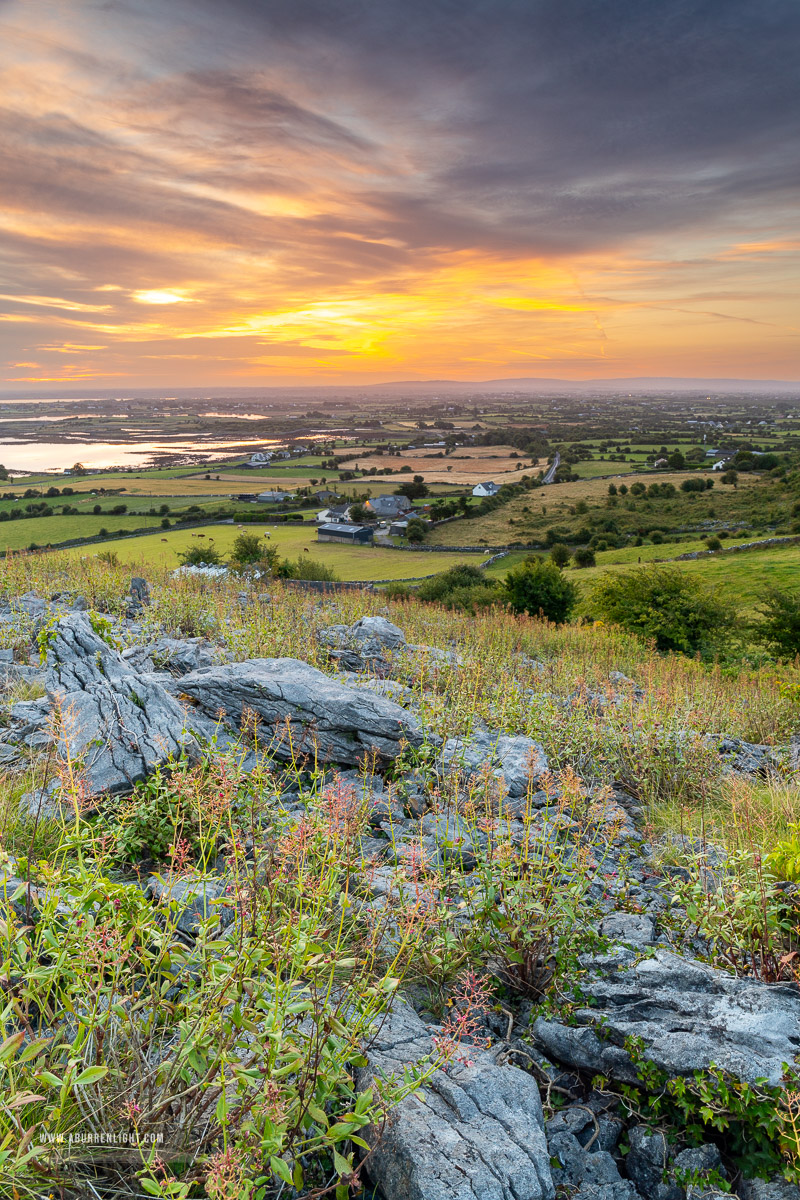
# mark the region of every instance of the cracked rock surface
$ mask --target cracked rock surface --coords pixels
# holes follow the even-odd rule
[[[777,1086],[781,1081],[784,1063],[791,1063],[800,1050],[800,994],[793,988],[736,978],[720,970],[662,949],[638,961],[635,951],[616,946],[610,955],[585,962],[590,971],[582,987],[595,1006],[577,1011],[578,1025],[570,1027],[539,1017],[532,1026],[536,1044],[549,1057],[582,1070],[596,1071],[618,1080],[636,1082],[635,1068],[622,1043],[631,1035],[642,1039],[644,1055],[672,1077],[688,1075],[715,1065],[752,1084],[762,1077]],[[594,1031],[595,1022],[602,1021],[603,1038]]]
[[[368,1174],[390,1200],[507,1200],[551,1200],[554,1192],[538,1087],[532,1077],[514,1066],[499,1066],[488,1052],[470,1048],[471,1065],[452,1064],[446,1071],[439,1069],[421,1093],[408,1096],[394,1111],[381,1137],[376,1129],[367,1130],[367,1140],[377,1146],[367,1161]],[[399,1005],[382,1026],[369,1053],[370,1066],[357,1072],[358,1088],[367,1088],[375,1075],[402,1074],[404,1067],[432,1053],[431,1031],[408,1005]]]
[[[477,730],[468,738],[456,737],[447,739],[439,755],[438,768],[443,776],[457,771],[469,778],[478,777],[486,771],[503,782],[508,796],[515,798],[525,796],[530,785],[544,775],[549,766],[541,744],[524,735],[491,734],[484,730]]]
[[[240,727],[248,710],[258,717],[260,741],[269,740],[276,756],[288,761],[294,755],[316,757],[318,761],[354,765],[373,752],[380,759],[395,759],[404,744],[421,745],[422,733],[415,717],[390,699],[343,685],[305,662],[290,658],[264,658],[189,673],[180,680],[180,692],[195,703],[200,712],[215,718],[223,711],[226,721]]]
[[[196,744],[185,729],[185,715],[179,703],[159,685],[134,673],[120,655],[96,634],[85,614],[71,612],[56,623],[48,646],[46,669],[46,690],[61,710],[58,756],[82,759],[88,796],[125,792],[159,766],[187,751],[192,753]]]

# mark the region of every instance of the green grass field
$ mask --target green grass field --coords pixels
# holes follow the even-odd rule
[[[570,469],[582,479],[592,479],[604,476],[614,477],[619,474],[636,474],[647,466],[643,457],[641,461],[620,463],[599,459],[581,461],[570,465]]]
[[[635,565],[639,562],[644,563],[660,559],[671,559],[683,554],[707,550],[706,539],[688,539],[677,542],[666,542],[661,545],[646,543],[639,547],[633,546],[597,552],[596,559],[598,567],[614,565]],[[725,550],[755,540],[751,537],[737,539],[727,539],[722,543]]]
[[[671,563],[712,587],[717,594],[745,614],[752,613],[769,586],[800,590],[800,545],[794,544],[773,549],[745,551],[737,554],[721,554],[696,560],[676,561],[674,555],[705,549],[705,542],[699,541],[670,546],[647,545],[597,553],[597,567],[584,569],[566,568],[569,578],[579,585],[582,595],[579,612],[589,612],[588,595],[592,582],[604,572],[629,570],[648,563],[659,560]],[[509,569],[525,559],[532,552],[514,551],[485,569],[488,577],[503,578]],[[725,543],[726,549],[742,543],[732,540]]]
[[[712,587],[719,596],[732,604],[741,612],[751,612],[764,596],[767,588],[771,586],[800,590],[800,546],[792,545],[785,548],[749,551],[728,555],[724,554],[702,559],[674,563],[681,569]],[[571,572],[571,577],[579,579],[583,587],[604,570],[630,570],[631,563],[620,563]]]
[[[158,508],[165,502],[173,512],[184,511],[192,504],[202,509],[211,507],[217,510],[224,505],[229,509],[237,504],[235,500],[229,503],[228,496],[189,496],[178,494],[167,494],[156,496],[132,496],[127,494],[108,496],[101,496],[90,493],[79,493],[71,496],[59,497],[36,496],[32,499],[0,500],[0,512],[23,508],[30,503],[46,503],[54,509],[54,515],[59,515],[63,506],[75,507],[81,515],[93,515],[92,510],[95,505],[99,505],[108,515],[108,510],[118,504],[125,504],[129,514],[139,513],[148,514],[150,508]],[[115,517],[109,515],[109,519],[115,520]]]
[[[458,562],[466,561],[481,562],[480,554],[395,551],[380,547],[356,547],[331,543],[317,543],[315,528],[270,526],[269,544],[277,548],[284,557],[294,559],[308,548],[310,557],[334,568],[342,580],[386,580],[418,578],[444,570]],[[77,547],[63,552],[74,557],[110,551],[115,552],[121,562],[162,565],[169,567],[179,566],[178,552],[193,546],[212,543],[223,555],[229,552],[241,528],[234,525],[210,525],[201,529],[165,531],[142,537],[107,541],[96,547]],[[248,531],[264,533],[263,526],[244,526]]]
[[[145,517],[141,515],[109,516],[80,515],[76,516],[55,516],[11,521],[0,523],[0,551],[12,551],[24,549],[33,543],[41,547],[56,544],[77,538],[91,537],[97,535],[102,527],[110,532],[143,528],[149,523],[150,527],[158,528],[161,517]]]

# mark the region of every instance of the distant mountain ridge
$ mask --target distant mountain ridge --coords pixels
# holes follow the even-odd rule
[[[52,389],[45,391],[0,389],[0,400],[110,399],[115,397],[155,399],[184,399],[212,400],[226,397],[247,399],[268,395],[311,397],[317,395],[363,395],[402,390],[426,393],[441,391],[466,393],[492,391],[523,391],[532,393],[595,394],[626,392],[644,394],[656,391],[679,392],[706,392],[718,395],[746,392],[800,394],[800,381],[731,378],[651,377],[643,376],[574,380],[523,376],[464,381],[449,379],[403,380],[380,383],[276,385],[242,387],[162,388]]]

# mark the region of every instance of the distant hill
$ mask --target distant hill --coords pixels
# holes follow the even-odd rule
[[[102,389],[0,390],[0,399],[104,399],[115,394],[157,399],[167,396],[183,399],[239,398],[243,399],[268,396],[304,398],[323,395],[370,395],[398,392],[424,394],[442,392],[466,394],[490,391],[520,391],[534,393],[584,394],[630,393],[635,394],[665,393],[752,394],[800,394],[800,381],[729,378],[652,377],[646,376],[571,380],[559,378],[523,377],[496,378],[476,381],[447,379],[401,380],[382,383],[356,383],[345,385],[317,385],[197,388],[146,388]]]

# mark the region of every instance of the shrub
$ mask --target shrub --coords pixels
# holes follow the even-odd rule
[[[573,558],[575,566],[579,568],[586,568],[595,566],[596,562],[594,550],[587,546],[578,548],[574,551]]]
[[[482,583],[467,587],[453,589],[441,602],[445,608],[474,613],[481,609],[489,608],[502,602],[504,598],[502,593],[496,582],[484,579]]]
[[[714,536],[706,539],[706,545],[708,550],[714,552],[721,550],[722,544],[718,537]]]
[[[406,536],[409,542],[418,543],[423,542],[426,536],[427,528],[425,522],[418,518],[412,518],[408,524]]]
[[[631,632],[655,641],[657,650],[709,655],[721,645],[730,630],[734,615],[730,607],[715,597],[708,587],[676,566],[654,564],[631,571],[601,576],[595,585],[592,598],[593,605],[605,618]]]
[[[668,481],[661,483],[653,483],[648,486],[646,494],[650,498],[671,498],[677,495],[677,491],[674,485]]]
[[[195,545],[177,553],[183,565],[190,566],[213,565],[221,565],[223,561],[223,555],[212,545]]]
[[[278,574],[283,574],[289,578],[304,580],[328,581],[335,582],[340,578],[334,568],[308,556],[301,554],[294,563],[287,563],[288,570],[284,572],[279,571]]]
[[[509,571],[504,580],[505,593],[513,610],[519,613],[525,612],[535,616],[541,616],[556,623],[567,621],[573,610],[578,596],[576,585],[566,578],[554,562],[533,556]]]
[[[381,592],[385,598],[393,600],[404,600],[410,597],[411,591],[408,585],[402,582],[399,581],[388,584]]]
[[[255,533],[243,531],[236,536],[231,552],[231,558],[233,562],[244,564],[255,564],[262,560],[265,550],[263,540]]]
[[[680,486],[680,490],[686,493],[704,492],[708,488],[713,486],[713,480],[699,477],[684,480]]]
[[[484,574],[478,567],[467,564],[459,564],[424,581],[416,591],[417,598],[426,601],[442,601],[455,590],[484,584],[487,580]]]
[[[766,645],[779,657],[791,658],[800,653],[800,591],[792,591],[773,587],[768,590],[766,598],[758,609],[761,619],[754,623],[754,630],[757,640]]]
[[[565,543],[556,543],[550,553],[550,558],[559,568],[563,568],[569,562],[571,557],[569,549]]]

